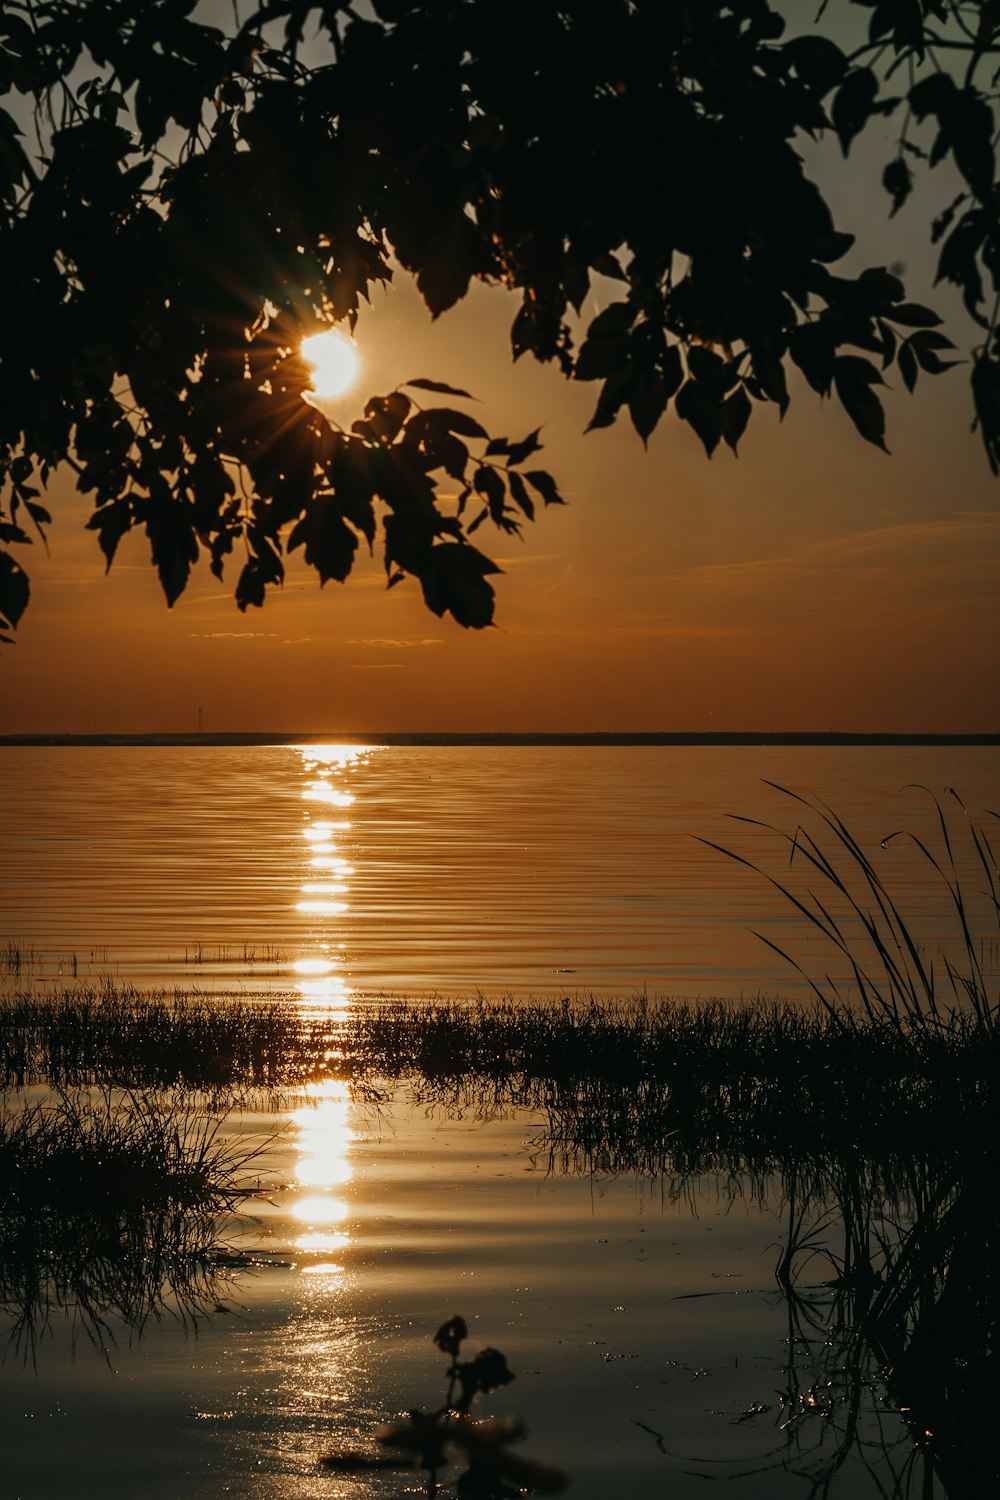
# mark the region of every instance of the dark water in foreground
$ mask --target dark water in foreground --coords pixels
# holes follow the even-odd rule
[[[429,1338],[443,1318],[462,1312],[476,1344],[502,1348],[518,1378],[485,1408],[527,1418],[531,1452],[571,1472],[575,1496],[702,1497],[716,1484],[738,1499],[916,1494],[922,1482],[913,1436],[881,1378],[879,1359],[858,1347],[834,1271],[844,1229],[833,1198],[806,1206],[796,1300],[774,1279],[799,1202],[789,1198],[788,1141],[775,1142],[775,1172],[752,1175],[721,1163],[693,1177],[678,1170],[602,1177],[551,1147],[551,1123],[540,1109],[430,1109],[419,1097],[359,1103],[340,1081],[321,1081],[277,1109],[230,1115],[223,1130],[263,1149],[253,1168],[264,1193],[224,1227],[237,1272],[196,1332],[167,1315],[138,1331],[109,1316],[110,1358],[104,1363],[75,1314],[53,1306],[31,1362],[12,1343],[0,1368],[0,1495],[17,1500],[332,1497],[414,1494],[415,1479],[329,1475],[317,1468],[317,1453],[363,1436],[397,1410],[443,1399],[442,1360]],[[372,992],[551,994],[643,988],[697,995],[806,992],[745,929],[749,923],[811,960],[815,946],[760,880],[694,841],[699,834],[775,864],[778,842],[723,817],[729,811],[795,824],[761,776],[824,795],[867,842],[928,816],[926,802],[902,784],[959,785],[971,805],[998,805],[1000,767],[991,751],[391,750],[387,751],[126,750],[3,751],[0,940],[16,943],[4,987],[58,985],[106,973],[150,983],[297,995],[307,1010],[343,1014]],[[938,887],[908,845],[884,851],[930,953],[949,944]],[[911,1214],[927,1180],[904,1164],[901,1203],[868,1197],[873,1217]]]

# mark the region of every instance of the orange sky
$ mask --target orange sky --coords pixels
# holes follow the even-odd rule
[[[1000,491],[969,428],[967,366],[888,397],[890,459],[861,441],[840,409],[799,388],[783,425],[772,410],[756,410],[738,460],[722,449],[710,463],[689,431],[670,418],[654,433],[647,452],[627,425],[582,436],[597,392],[525,360],[512,368],[507,337],[514,306],[502,291],[480,288],[434,325],[406,283],[396,286],[359,324],[363,379],[339,411],[349,424],[359,399],[417,375],[446,380],[475,391],[489,430],[516,438],[544,421],[542,465],[554,472],[570,504],[541,514],[520,543],[487,538],[506,575],[498,580],[498,629],[472,634],[427,613],[411,581],[387,594],[380,560],[362,560],[350,582],[323,589],[294,556],[285,588],[261,610],[240,615],[230,597],[236,574],[220,586],[203,566],[172,612],[163,603],[142,536],[126,539],[107,578],[95,535],[81,529],[89,509],[61,479],[52,486],[51,557],[37,546],[21,555],[32,576],[33,601],[0,665],[0,732],[194,731],[202,707],[204,729],[336,732],[430,730],[718,730],[997,731],[995,683],[1000,679]],[[917,200],[887,229],[875,172],[859,180],[832,166],[829,188],[845,227],[867,227],[871,244],[861,263],[908,260],[912,294],[930,300],[922,240],[933,199]],[[952,335],[968,343],[969,325],[958,317]]]

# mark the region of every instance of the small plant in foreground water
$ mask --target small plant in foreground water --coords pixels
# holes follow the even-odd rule
[[[427,1473],[426,1495],[436,1497],[446,1485],[440,1476],[453,1462],[467,1466],[446,1484],[462,1500],[506,1500],[524,1492],[557,1493],[570,1483],[566,1474],[511,1451],[511,1444],[523,1435],[524,1429],[516,1419],[473,1420],[470,1411],[476,1396],[507,1384],[515,1378],[501,1352],[487,1347],[471,1360],[459,1361],[459,1351],[469,1332],[463,1318],[456,1316],[441,1326],[434,1335],[434,1343],[451,1361],[446,1373],[448,1382],[445,1404],[435,1411],[410,1410],[404,1418],[377,1432],[376,1440],[383,1448],[397,1450],[395,1455],[344,1451],[327,1454],[319,1460],[325,1469],[343,1473],[384,1469],[403,1470],[417,1468]]]

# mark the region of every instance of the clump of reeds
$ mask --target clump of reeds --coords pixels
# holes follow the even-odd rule
[[[12,1322],[14,1339],[29,1353],[56,1311],[64,1311],[104,1352],[113,1341],[112,1316],[139,1332],[149,1318],[171,1312],[185,1321],[219,1302],[220,1274],[213,1260],[226,1218],[253,1189],[246,1176],[257,1151],[225,1138],[220,1120],[204,1117],[191,1099],[105,1093],[97,1096],[63,1092],[37,1101],[7,1101],[0,1110],[0,1308]]]
[[[787,846],[790,866],[802,866],[815,883],[801,891],[735,851],[703,841],[764,877],[845,963],[853,982],[853,994],[844,993],[835,980],[810,973],[780,946],[758,935],[805,979],[820,1005],[838,1026],[888,1028],[910,1041],[934,1032],[972,1032],[978,1037],[995,1037],[1000,1029],[1000,975],[988,968],[988,955],[996,952],[1000,931],[1000,873],[986,824],[975,823],[954,788],[946,789],[947,804],[927,791],[936,811],[938,849],[911,830],[899,829],[881,839],[883,849],[907,841],[918,850],[940,891],[943,910],[953,918],[955,957],[944,951],[937,964],[927,956],[922,943],[874,862],[843,822],[820,798],[809,798],[773,783],[766,783],[802,807],[823,832],[818,836],[800,822],[792,831],[755,819],[736,816],[735,821],[764,829]],[[959,838],[964,839],[983,885],[975,894],[975,908],[955,854]],[[1000,814],[987,810],[985,816],[996,821]]]
[[[19,978],[30,975],[34,976],[48,968],[56,968],[59,974],[78,975],[80,959],[75,951],[60,951],[39,949],[33,944],[20,942],[9,938],[0,949],[0,976],[4,975]],[[92,963],[99,952],[106,953],[107,950],[91,950],[90,959]]]
[[[183,1087],[204,1091],[242,1089],[279,1090],[298,1085],[324,1069],[330,1047],[330,1027],[305,1017],[290,1001],[250,1001],[146,990],[108,980],[100,986],[82,986],[51,995],[15,994],[0,998],[0,1081],[6,1087],[23,1087],[39,1082],[61,1087],[105,1086],[157,1089]]]

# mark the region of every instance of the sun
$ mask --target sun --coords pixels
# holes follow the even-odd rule
[[[317,397],[332,397],[340,395],[352,385],[358,373],[359,361],[356,348],[352,341],[333,331],[327,331],[302,339],[300,348],[303,357],[313,372],[313,389]]]

